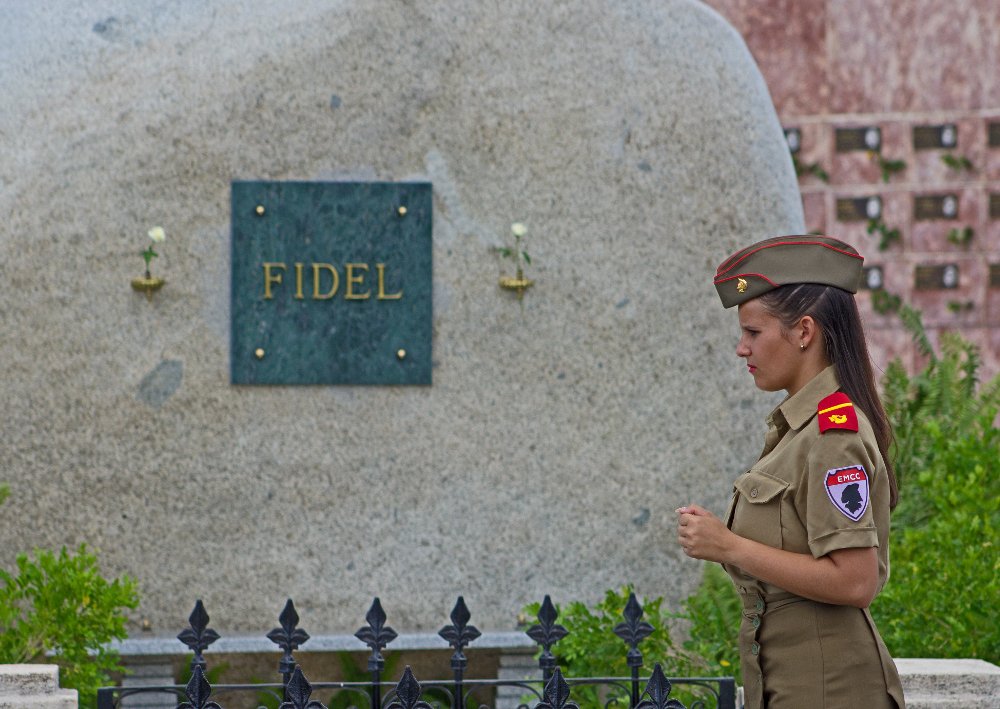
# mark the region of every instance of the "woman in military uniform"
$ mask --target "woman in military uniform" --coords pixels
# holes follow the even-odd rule
[[[735,354],[744,359],[758,389],[787,392],[787,396],[767,419],[768,429],[761,458],[735,481],[733,500],[724,521],[694,503],[678,510],[678,539],[687,556],[721,563],[735,583],[744,607],[739,639],[745,703],[749,709],[904,709],[904,699],[896,669],[867,609],[888,578],[889,515],[897,500],[896,480],[887,454],[892,432],[879,399],[854,295],[862,279],[862,258],[852,246],[826,236],[789,236],[763,240],[732,255],[719,266],[714,283],[725,308],[737,306],[741,333]]]

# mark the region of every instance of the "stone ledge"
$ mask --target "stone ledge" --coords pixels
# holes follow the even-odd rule
[[[895,661],[901,680],[908,709],[960,709],[970,707],[987,707],[989,701],[1000,697],[1000,667],[978,659],[899,658]]]
[[[58,665],[24,664],[12,664],[0,666],[0,709],[77,709],[77,691],[60,689],[58,679]]]
[[[58,665],[24,664],[0,665],[0,697],[51,694],[59,690],[58,671]]]
[[[170,637],[131,638],[109,644],[110,648],[116,650],[124,657],[187,655],[190,651],[178,639]],[[278,647],[264,636],[248,636],[224,636],[211,645],[205,654],[220,653],[280,653]],[[364,652],[368,650],[367,646],[352,635],[338,634],[334,635],[314,635],[296,652]],[[467,649],[507,649],[516,650],[537,648],[536,644],[522,632],[510,631],[506,632],[485,632]],[[449,644],[435,633],[405,633],[400,635],[385,649],[389,651],[426,650],[449,650]]]
[[[995,705],[987,704],[986,700],[994,698],[994,694],[986,697],[978,694],[950,694],[946,696],[933,693],[922,693],[912,694],[908,692],[904,692],[906,703],[906,709],[967,709],[980,707],[984,709],[992,709]]]
[[[76,690],[65,690],[55,694],[33,697],[23,696],[15,698],[11,698],[0,696],[0,709],[79,709]]]

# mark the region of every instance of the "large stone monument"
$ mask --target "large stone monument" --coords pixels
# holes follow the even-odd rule
[[[512,629],[517,609],[549,592],[555,601],[596,600],[609,588],[632,582],[641,594],[679,600],[697,584],[700,565],[681,556],[674,542],[674,508],[693,499],[722,512],[732,478],[759,450],[763,415],[775,400],[756,391],[734,353],[736,323],[718,304],[709,276],[724,255],[751,240],[804,228],[794,172],[766,87],[740,37],[714,12],[693,0],[581,0],[577,2],[347,0],[130,3],[111,16],[104,2],[5,3],[0,10],[0,155],[0,300],[4,479],[12,489],[0,523],[0,564],[35,546],[91,544],[107,573],[136,576],[151,634],[173,637],[199,597],[220,633],[265,633],[289,596],[312,634],[353,632],[376,593],[400,632],[436,630],[460,593],[481,630]],[[232,182],[257,180],[418,182],[432,185],[432,383],[428,385],[233,385],[230,369]],[[511,223],[525,223],[531,287],[520,299],[497,284],[514,267],[495,248],[511,246]],[[147,230],[158,224],[167,234],[150,266],[167,284],[148,298],[129,287],[142,272]]]

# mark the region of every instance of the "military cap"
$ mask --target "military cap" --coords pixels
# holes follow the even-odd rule
[[[714,283],[724,307],[728,308],[745,302],[783,285],[805,283],[830,285],[855,294],[861,282],[863,258],[852,246],[828,236],[806,235],[793,235],[769,238],[742,249],[725,259],[717,270]]]

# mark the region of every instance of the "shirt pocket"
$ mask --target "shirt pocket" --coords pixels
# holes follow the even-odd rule
[[[782,499],[789,483],[761,472],[752,470],[736,480],[735,485],[737,496],[733,519],[732,531],[746,538],[760,542],[776,548],[782,548],[782,522],[781,517]]]

